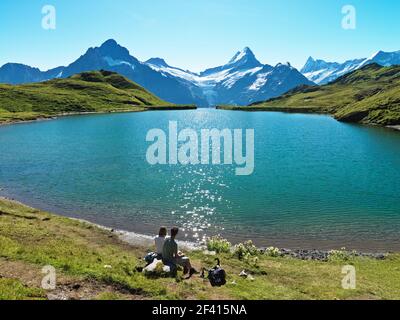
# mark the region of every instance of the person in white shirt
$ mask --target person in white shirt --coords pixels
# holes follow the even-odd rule
[[[161,227],[159,231],[159,235],[158,236],[154,238],[156,250],[159,260],[160,259],[162,258],[162,255],[164,243],[166,239],[167,233],[167,228],[163,227]]]

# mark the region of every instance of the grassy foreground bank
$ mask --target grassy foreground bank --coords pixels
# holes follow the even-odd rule
[[[56,117],[61,115],[87,113],[130,112],[152,110],[172,110],[195,109],[195,106],[175,105],[162,100],[130,80],[116,73],[102,70],[77,74],[65,79],[55,79],[44,82],[20,85],[14,85],[0,84],[0,123],[8,123]]]
[[[46,213],[0,197],[0,299],[247,299],[400,299],[400,255],[392,255],[381,261],[365,258],[355,258],[345,261],[338,257],[328,262],[304,261],[291,258],[275,258],[264,254],[241,260],[231,253],[218,254],[228,275],[227,285],[220,288],[212,288],[207,281],[195,276],[189,280],[185,280],[178,274],[178,278],[147,278],[135,268],[143,265],[142,257],[148,248],[128,245],[120,241],[117,236],[113,233],[82,222]],[[52,291],[41,290],[42,267],[46,265],[52,265],[57,270],[57,288]],[[357,290],[342,290],[342,266],[351,264],[355,266],[357,273]],[[189,253],[197,269],[213,267],[215,256],[199,251],[194,251]],[[253,276],[245,279],[238,275],[243,269]]]

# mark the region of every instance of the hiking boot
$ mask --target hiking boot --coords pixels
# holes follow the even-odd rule
[[[196,269],[192,268],[191,267],[189,274],[191,276],[195,274],[198,274],[199,273]]]
[[[188,273],[189,271],[189,269],[185,266],[183,270],[183,273],[184,275]]]

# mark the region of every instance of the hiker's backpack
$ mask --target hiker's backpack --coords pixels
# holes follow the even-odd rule
[[[153,252],[151,252],[145,255],[147,256],[144,257],[145,263],[146,261],[147,265],[150,265],[158,256],[158,254]]]
[[[208,278],[210,282],[213,287],[218,287],[222,286],[226,284],[226,274],[225,270],[221,268],[219,259],[216,259],[217,263],[217,265],[213,268],[208,271]]]

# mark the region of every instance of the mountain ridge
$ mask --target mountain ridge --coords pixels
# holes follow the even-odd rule
[[[206,98],[209,105],[220,104],[228,104],[245,105],[257,101],[277,96],[301,84],[314,84],[308,80],[289,64],[278,64],[274,67],[267,64],[264,65],[259,62],[250,48],[246,47],[242,50],[237,52],[226,64],[216,67],[207,69],[197,74],[177,68],[168,65],[164,66],[156,60],[152,60],[148,65],[160,72],[167,74],[173,75],[183,80],[191,83],[202,90],[203,94]],[[282,69],[286,69],[286,75],[282,73]]]
[[[163,99],[176,104],[194,104],[205,107],[224,104],[245,105],[277,97],[301,85],[326,84],[350,72],[357,70],[370,63],[376,63],[386,66],[400,63],[400,51],[390,52],[379,51],[367,58],[348,60],[343,63],[329,62],[320,59],[308,58],[303,68],[299,71],[288,63],[284,64],[279,63],[274,66],[263,64],[258,60],[252,50],[248,47],[236,52],[225,64],[196,73],[169,65],[162,57],[151,58],[143,62],[131,54],[128,49],[120,45],[113,39],[109,39],[97,47],[91,47],[77,59],[68,65],[59,67],[44,71],[22,64],[7,63],[0,68],[0,82],[14,84],[46,81],[55,78],[66,78],[78,73],[95,70],[107,70],[116,72],[139,84]]]
[[[400,65],[400,51],[389,52],[379,51],[367,58],[365,58],[348,60],[342,63],[334,62],[330,62],[320,59],[315,59],[310,56],[303,67],[300,72],[308,78],[311,81],[315,82],[316,84],[323,85],[329,83],[346,74],[359,69],[368,64],[375,63],[384,66]]]
[[[0,123],[33,120],[40,118],[46,118],[73,113],[125,112],[142,111],[153,109],[191,109],[193,106],[177,106],[166,102],[149,92],[141,86],[118,74],[110,71],[101,70],[79,73],[67,78],[52,79],[44,82],[16,85],[0,84]]]
[[[279,95],[301,84],[312,84],[309,80],[302,76],[297,70],[288,68],[287,74],[295,76],[291,79],[282,74],[283,79],[276,79],[280,72],[273,74],[273,80],[268,85],[264,86],[269,80],[269,74],[265,70],[273,67],[261,64],[248,46],[238,52],[224,65],[197,73],[170,66],[163,58],[152,58],[143,63],[131,55],[128,49],[120,45],[113,39],[109,39],[98,47],[91,47],[75,61],[66,66],[44,71],[27,66],[20,68],[15,67],[16,71],[8,72],[7,67],[0,68],[0,82],[16,84],[45,81],[54,78],[66,78],[78,73],[95,70],[107,70],[116,72],[138,83],[164,100],[178,104],[195,104],[201,106],[210,106],[221,103],[247,104],[252,102],[269,98]]]

